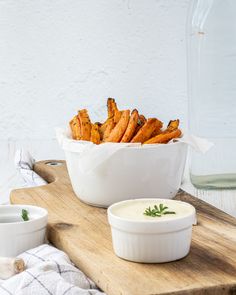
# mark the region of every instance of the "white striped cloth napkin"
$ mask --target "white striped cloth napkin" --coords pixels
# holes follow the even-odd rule
[[[3,295],[74,295],[105,295],[95,287],[97,286],[77,268],[73,265],[65,253],[47,244],[43,244],[43,245],[27,251],[18,256],[24,260],[26,265],[26,270],[19,274],[17,274],[6,280],[0,280],[0,294]]]

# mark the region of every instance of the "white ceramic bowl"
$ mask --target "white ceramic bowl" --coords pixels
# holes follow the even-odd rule
[[[104,161],[97,166],[93,170],[83,171],[81,163],[83,159],[83,155],[80,151],[80,147],[84,147],[84,143],[74,142],[73,151],[65,145],[63,148],[65,152],[67,166],[70,178],[75,194],[83,201],[92,205],[103,207],[107,207],[116,202],[129,199],[135,196],[137,198],[153,197],[162,198],[173,198],[180,187],[185,166],[187,151],[187,143],[178,142],[167,144],[135,146],[130,146],[122,148],[118,150]],[[99,147],[101,153],[105,150],[106,146],[101,144]]]
[[[192,233],[192,226],[196,221],[196,212],[193,206],[187,203],[179,201],[162,199],[133,199],[114,204],[108,208],[108,219],[111,226],[112,238],[114,251],[117,256],[124,259],[136,262],[147,263],[160,263],[172,261],[180,259],[184,257],[189,253]],[[177,206],[181,209],[175,210],[176,214],[166,215],[159,217],[147,217],[142,214],[149,203],[152,209],[154,204],[159,204],[161,203],[168,206],[170,210]],[[130,212],[135,212],[136,216],[129,216]],[[124,207],[126,211],[121,214],[121,209],[124,210]],[[142,209],[135,209],[137,205]],[[184,209],[184,214],[179,211]]]
[[[38,246],[44,242],[48,214],[46,210],[40,207],[27,205],[0,205],[0,235],[1,239],[0,246],[0,256],[7,257],[14,257],[27,250]],[[23,221],[21,215],[22,209],[26,209],[29,213],[29,221]]]

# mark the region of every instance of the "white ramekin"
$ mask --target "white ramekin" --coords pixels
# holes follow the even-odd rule
[[[181,216],[166,220],[159,218],[154,218],[153,220],[141,221],[122,218],[114,214],[114,208],[122,204],[139,201],[145,199],[135,199],[124,201],[114,204],[108,208],[108,220],[111,226],[112,238],[114,251],[117,256],[124,259],[136,262],[147,263],[160,263],[172,261],[180,259],[184,257],[189,253],[192,233],[192,225],[196,223],[196,212],[194,207],[187,203],[175,200],[157,199],[150,198],[145,200],[155,200],[159,203],[161,202],[167,206],[172,202],[179,202],[189,207],[189,214],[182,217]]]
[[[46,210],[40,207],[28,205],[0,205],[0,235],[1,239],[0,246],[0,256],[7,257],[14,257],[27,250],[38,246],[43,243],[44,243],[48,214]],[[29,221],[23,221],[21,217],[22,209],[26,209],[29,213]]]

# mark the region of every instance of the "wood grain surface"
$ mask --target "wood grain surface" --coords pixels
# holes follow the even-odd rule
[[[193,236],[190,254],[183,259],[175,262],[160,264],[142,264],[125,261],[115,256],[112,248],[111,233],[107,220],[106,209],[92,207],[81,202],[74,194],[69,180],[65,163],[61,161],[55,161],[62,165],[56,166],[51,166],[46,161],[35,164],[35,171],[51,184],[40,187],[14,190],[11,194],[11,202],[15,204],[29,204],[42,206],[49,211],[48,238],[55,246],[67,253],[73,262],[103,290],[110,295],[123,295],[186,294],[210,294],[215,295],[236,294],[236,219],[196,198],[184,193],[178,194],[176,198],[190,203],[196,207],[198,218],[198,225],[193,227]]]

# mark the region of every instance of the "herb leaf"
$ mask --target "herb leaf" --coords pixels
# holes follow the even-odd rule
[[[165,211],[169,208],[168,207],[163,205],[164,204],[160,204],[159,207],[156,205],[155,204],[153,209],[152,210],[150,206],[147,208],[145,210],[143,214],[147,216],[156,217],[160,217],[167,214],[176,214],[176,212],[172,211]]]
[[[138,126],[142,125],[142,123],[140,119],[138,118],[137,126],[138,124]]]
[[[22,215],[21,216],[24,221],[28,221],[29,220],[28,211],[26,209],[22,209]]]

